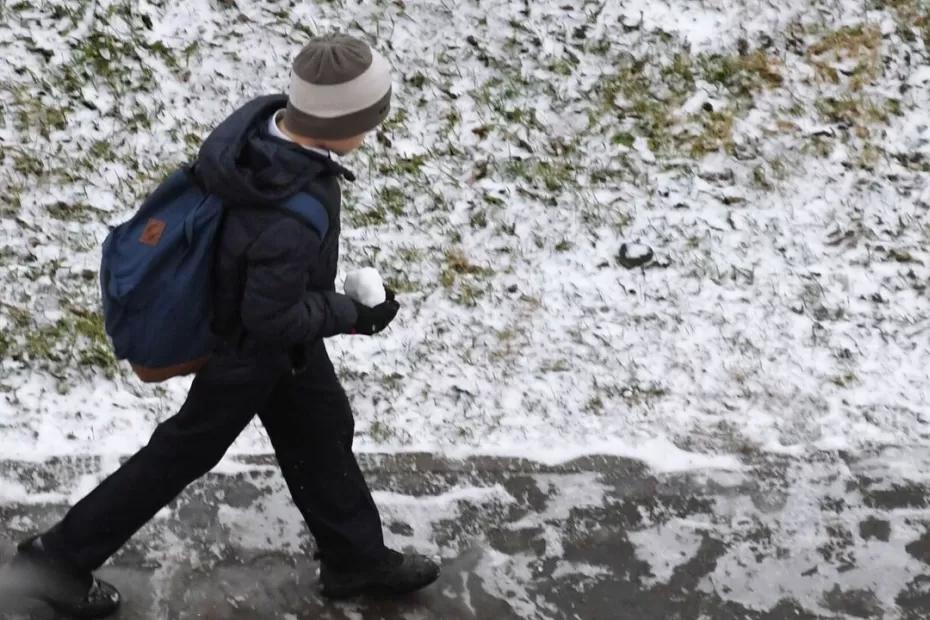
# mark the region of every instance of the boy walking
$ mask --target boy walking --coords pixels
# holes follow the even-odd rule
[[[221,341],[195,378],[186,401],[177,415],[159,424],[148,443],[47,531],[22,542],[10,567],[23,595],[43,600],[64,613],[83,618],[105,617],[119,606],[118,590],[91,574],[186,486],[213,468],[256,413],[266,429],[290,492],[315,539],[320,553],[322,594],[336,599],[366,592],[404,593],[421,588],[437,579],[440,567],[424,556],[398,553],[384,546],[381,519],[352,451],[354,423],[350,406],[322,340],[340,334],[374,335],[386,328],[400,309],[390,290],[386,301],[370,309],[335,291],[340,225],[340,176],[351,182],[355,177],[332,157],[358,149],[367,133],[382,123],[390,108],[391,79],[388,61],[361,41],[342,34],[313,39],[294,59],[288,95],[269,95],[252,100],[220,124],[203,143],[194,170],[200,186],[223,199],[224,217],[216,248],[214,275],[214,331]],[[322,238],[313,227],[273,206],[302,191],[311,194],[325,206],[330,224]]]

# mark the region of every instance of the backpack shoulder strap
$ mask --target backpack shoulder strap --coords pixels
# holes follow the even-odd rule
[[[327,234],[329,227],[329,215],[325,208],[320,201],[308,193],[302,192],[291,197],[285,201],[279,204],[279,208],[303,221],[316,230],[321,239]]]

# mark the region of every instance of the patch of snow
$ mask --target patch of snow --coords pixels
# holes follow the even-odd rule
[[[636,557],[649,564],[654,578],[644,580],[644,584],[650,586],[668,582],[677,567],[684,564],[695,556],[704,538],[703,533],[707,525],[697,524],[691,520],[674,519],[652,528],[629,532],[628,537],[635,547]]]
[[[413,532],[409,535],[386,533],[386,538],[396,540],[395,547],[403,547],[409,544],[415,544],[420,552],[437,554],[441,551],[433,536],[437,524],[445,520],[456,520],[463,503],[484,507],[503,506],[514,501],[512,496],[500,485],[488,487],[465,487],[456,489],[437,495],[414,496],[384,491],[374,491],[372,495],[382,515],[382,520],[386,523],[396,520],[408,524]]]
[[[930,81],[930,66],[926,65],[923,65],[916,68],[910,76],[907,83],[911,86],[918,86]]]
[[[53,19],[54,1],[5,12],[0,29],[0,73],[3,203],[0,207],[0,329],[20,346],[33,343],[33,357],[0,359],[0,455],[33,461],[64,454],[126,455],[143,445],[158,422],[175,413],[184,399],[189,379],[143,387],[126,372],[112,380],[80,361],[84,341],[64,342],[50,354],[41,352],[41,330],[72,317],[67,307],[99,308],[95,270],[108,225],[124,220],[164,171],[192,156],[205,133],[243,101],[286,87],[289,61],[306,36],[291,24],[313,24],[314,32],[342,27],[375,43],[396,69],[396,111],[382,135],[344,161],[360,178],[345,188],[341,275],[371,263],[390,282],[404,282],[400,314],[389,330],[375,339],[333,338],[327,343],[356,411],[358,445],[366,451],[429,449],[450,455],[507,454],[556,463],[594,452],[641,459],[659,472],[706,468],[739,469],[739,454],[759,450],[803,456],[825,448],[859,451],[878,445],[927,445],[930,366],[927,233],[930,190],[923,165],[930,154],[930,99],[923,43],[900,38],[890,10],[874,11],[866,0],[635,1],[601,3],[591,11],[565,10],[562,2],[372,3],[301,3],[289,9],[261,0],[231,8],[203,0],[183,0],[101,20],[111,2],[92,3]],[[631,110],[621,83],[614,103],[601,90],[627,76],[614,73],[636,60],[656,71],[656,89],[679,53],[692,59],[695,72],[715,54],[738,59],[740,40],[772,57],[782,79],[740,103],[717,81],[698,75],[680,99],[652,121],[675,138],[699,127],[706,102],[722,117],[733,113],[732,144],[695,155],[684,143],[672,157],[654,148],[642,116],[663,110]],[[806,50],[827,33],[868,21],[882,34],[878,74],[856,94],[875,104],[880,121],[858,129],[823,112],[848,86],[821,79]],[[108,59],[117,87],[104,78],[34,80],[68,71],[90,35],[116,37],[140,53]],[[659,257],[648,269],[626,271],[615,263],[621,239],[648,239]],[[271,452],[270,442],[254,422],[229,450],[230,456]],[[401,189],[404,209],[371,223],[386,188]],[[467,261],[450,266],[452,248]],[[476,46],[459,35],[474,32]],[[159,42],[169,56],[150,50]]]
[[[291,501],[280,501],[282,497],[289,497],[283,479],[277,478],[271,487],[273,491],[252,502],[245,508],[234,507],[224,502],[218,508],[217,516],[218,522],[229,531],[229,538],[232,543],[245,549],[274,551],[287,550],[295,552],[300,548],[300,544],[309,537],[309,532],[299,513]]]

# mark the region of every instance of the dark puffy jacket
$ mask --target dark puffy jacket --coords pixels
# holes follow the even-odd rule
[[[305,345],[322,338],[346,332],[356,322],[357,314],[351,299],[334,291],[339,248],[341,195],[338,176],[353,180],[352,173],[327,157],[270,135],[266,127],[273,113],[286,105],[286,95],[271,95],[255,99],[240,108],[214,130],[202,145],[194,172],[203,186],[223,199],[225,212],[217,245],[214,282],[215,305],[214,332],[224,340],[243,350],[284,350],[299,355]],[[303,190],[321,200],[329,215],[330,227],[322,240],[311,226],[273,206]]]

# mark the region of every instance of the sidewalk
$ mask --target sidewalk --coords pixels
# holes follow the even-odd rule
[[[930,489],[924,481],[904,480],[892,465],[906,462],[919,472],[930,459],[925,452],[887,451],[853,461],[828,453],[804,463],[785,459],[748,462],[745,471],[652,476],[638,461],[593,456],[553,468],[522,460],[483,458],[455,461],[425,455],[363,455],[363,464],[382,510],[389,544],[439,555],[445,568],[440,582],[418,595],[400,600],[329,604],[318,597],[312,545],[270,456],[227,462],[225,474],[213,473],[193,486],[137,535],[100,573],[122,589],[126,603],[117,618],[125,620],[385,619],[504,620],[511,618],[605,620],[848,618],[930,618]],[[0,461],[0,485],[19,482],[31,496],[45,492],[50,504],[0,503],[0,557],[9,558],[13,541],[60,518],[66,502],[53,498],[69,496],[101,475],[99,458],[50,461],[42,465]],[[41,605],[24,604],[0,613],[8,620],[48,620],[57,617]]]

